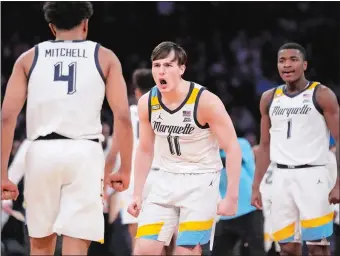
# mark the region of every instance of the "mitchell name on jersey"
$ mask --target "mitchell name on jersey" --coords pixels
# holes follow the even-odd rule
[[[155,134],[155,152],[157,155],[159,168],[165,171],[179,173],[198,173],[215,172],[222,169],[222,164],[219,155],[219,146],[217,140],[212,134],[208,125],[201,125],[197,119],[197,108],[200,96],[205,88],[192,82],[187,96],[181,105],[177,109],[173,110],[168,109],[162,102],[161,95],[156,86],[151,89],[149,97],[149,119]]]

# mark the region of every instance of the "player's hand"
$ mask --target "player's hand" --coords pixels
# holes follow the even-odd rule
[[[125,171],[122,171],[120,168],[119,171],[110,174],[107,179],[107,184],[111,187],[116,191],[121,192],[127,189],[128,189],[130,181],[130,173]]]
[[[128,207],[127,212],[133,216],[133,217],[137,218],[139,214],[141,209],[142,201],[140,197],[135,197],[132,202]]]
[[[238,196],[229,195],[227,194],[225,198],[219,202],[217,212],[218,215],[223,216],[232,216],[236,215],[238,208]]]
[[[251,205],[261,210],[262,208],[262,201],[261,194],[258,188],[253,188],[252,191]]]
[[[2,209],[5,213],[10,214],[12,210],[13,205],[13,201],[11,200],[3,200],[2,203]]]
[[[340,184],[339,180],[338,180],[335,185],[333,189],[330,191],[329,196],[329,203],[332,204],[336,204],[340,203]]]
[[[1,200],[16,200],[19,194],[19,192],[17,186],[8,179],[2,179],[1,188]]]

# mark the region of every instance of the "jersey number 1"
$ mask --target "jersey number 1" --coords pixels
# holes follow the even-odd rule
[[[63,75],[62,73],[63,67],[63,63],[61,62],[59,62],[54,65],[54,81],[59,81],[68,82],[68,87],[67,94],[72,94],[76,92],[76,62],[73,62],[68,65],[68,75]]]
[[[170,134],[167,138],[169,146],[170,153],[173,155],[177,154],[179,157],[181,154],[181,153],[179,141],[179,137],[177,136],[170,136]]]
[[[287,135],[287,139],[290,139],[291,137],[292,122],[292,119],[289,119],[288,122]]]

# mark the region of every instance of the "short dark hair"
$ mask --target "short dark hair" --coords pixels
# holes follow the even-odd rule
[[[144,93],[145,93],[151,89],[155,84],[152,74],[152,71],[149,69],[143,68],[139,68],[141,69],[137,69],[133,72],[132,79],[133,86],[134,88],[138,88]]]
[[[177,44],[173,42],[165,41],[156,46],[152,52],[151,57],[151,61],[153,61],[166,58],[171,52],[172,51],[174,51],[175,55],[175,57],[174,61],[177,60],[178,65],[185,65],[187,61],[187,54],[185,50],[180,46]]]
[[[307,59],[307,53],[304,47],[297,43],[293,42],[289,42],[284,44],[279,48],[278,52],[282,51],[280,50],[292,49],[299,50],[303,57],[303,60],[306,61]]]
[[[93,14],[93,5],[89,2],[73,2],[55,1],[53,2],[45,2],[43,6],[43,10],[45,19],[48,23],[51,23],[56,26],[56,28],[64,30],[69,30],[75,27],[81,23],[85,19],[89,19]]]

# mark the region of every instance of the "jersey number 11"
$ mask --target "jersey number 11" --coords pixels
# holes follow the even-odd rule
[[[179,136],[170,136],[170,134],[167,138],[169,146],[170,153],[173,155],[175,155],[175,154],[180,157],[181,153],[179,141]]]

